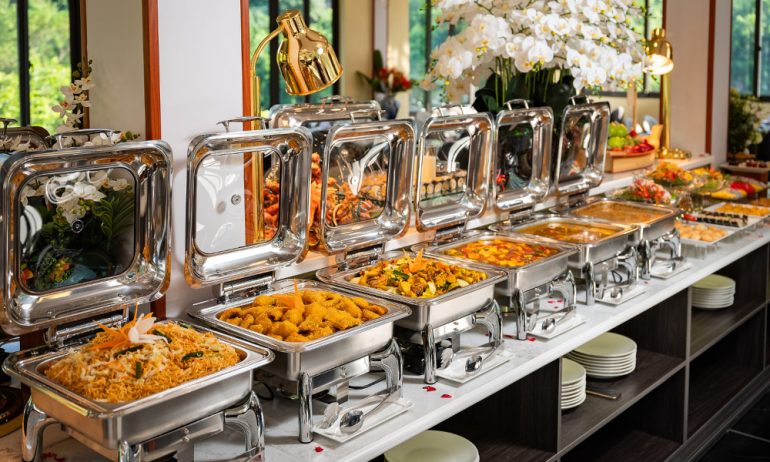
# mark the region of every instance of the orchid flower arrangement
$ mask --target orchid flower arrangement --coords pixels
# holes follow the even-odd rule
[[[56,133],[61,133],[71,131],[79,128],[82,124],[82,120],[85,115],[85,108],[90,107],[89,92],[95,85],[91,76],[92,68],[92,61],[89,60],[87,69],[83,69],[82,63],[78,63],[78,69],[73,72],[74,81],[70,85],[61,87],[60,90],[64,98],[56,105],[52,107],[53,111],[57,112],[62,119],[62,123],[56,129]]]
[[[495,88],[499,104],[507,92],[506,83],[520,75],[533,73],[556,84],[565,75],[571,75],[575,91],[579,92],[583,89],[624,89],[641,75],[644,57],[641,37],[632,29],[631,18],[644,14],[643,8],[631,0],[436,0],[435,4],[441,11],[436,22],[456,25],[462,20],[466,26],[458,34],[448,37],[431,55],[431,68],[422,83],[424,89],[442,87],[448,99],[455,102],[472,87],[483,87],[490,77],[496,76],[501,88]],[[534,82],[528,82],[529,92],[535,87]]]

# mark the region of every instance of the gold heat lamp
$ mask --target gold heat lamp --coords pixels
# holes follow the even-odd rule
[[[674,67],[672,44],[666,38],[665,29],[655,28],[649,41],[645,45],[645,51],[650,61],[643,71],[649,74],[661,76],[660,86],[661,114],[663,129],[658,157],[665,158],[690,158],[690,152],[670,147],[670,75]]]
[[[251,115],[261,116],[260,79],[256,72],[256,63],[265,46],[281,33],[284,39],[280,44],[276,58],[281,73],[285,82],[287,94],[294,96],[304,96],[318,92],[330,86],[340,78],[343,71],[333,48],[325,36],[307,27],[299,10],[287,10],[276,19],[279,26],[260,42],[251,58],[250,75],[252,102]],[[261,153],[254,153],[251,157],[251,172],[254,182],[255,191],[260,191],[251,202],[251,212],[254,217],[254,233],[246,238],[252,243],[262,241],[264,237],[264,199],[261,192],[264,188],[264,160]]]
[[[343,71],[333,48],[324,35],[308,28],[298,10],[288,10],[277,18],[278,27],[260,42],[251,58],[250,75],[251,73],[252,115],[259,115],[261,111],[260,86],[259,78],[256,73],[256,63],[265,46],[273,39],[282,33],[284,39],[281,43],[276,58],[280,71],[286,84],[286,90],[289,95],[296,96],[303,96],[312,94],[323,90],[331,85],[341,77]]]

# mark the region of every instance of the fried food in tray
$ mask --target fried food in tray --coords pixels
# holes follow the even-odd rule
[[[445,254],[449,256],[470,260],[502,267],[508,267],[512,268],[521,267],[559,253],[559,249],[539,244],[535,244],[527,242],[495,238],[497,239],[483,239],[463,244],[457,247],[446,249]]]
[[[722,213],[739,215],[756,216],[766,216],[770,212],[769,208],[753,206],[752,205],[730,204],[724,204],[716,209],[715,212]]]
[[[537,224],[520,229],[519,232],[527,234],[531,234],[577,244],[590,244],[611,236],[618,232],[607,228],[583,224],[564,222],[547,222],[545,223]]]
[[[442,295],[455,289],[465,287],[486,279],[487,275],[483,272],[464,268],[434,259],[422,257],[422,252],[413,257],[407,254],[399,258],[380,261],[375,265],[362,271],[350,279],[349,282],[412,298],[429,298]]]
[[[136,400],[216,372],[238,363],[241,358],[233,347],[219,340],[211,332],[200,332],[187,324],[173,322],[155,323],[155,318],[148,314],[132,321],[118,329],[102,326],[103,330],[83,347],[67,355],[44,370],[46,376],[70,390],[86,398],[99,402],[118,403]]]
[[[305,342],[328,336],[338,331],[350,329],[370,320],[376,319],[388,312],[386,308],[372,304],[360,297],[349,297],[335,292],[319,290],[299,290],[295,284],[294,293],[259,295],[250,306],[226,309],[216,316],[220,320],[282,341],[293,342]]]
[[[677,222],[675,226],[679,233],[682,239],[700,241],[709,243],[717,241],[728,235],[727,231],[716,227],[703,224],[686,224]]]

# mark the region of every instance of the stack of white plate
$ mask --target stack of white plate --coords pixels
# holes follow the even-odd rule
[[[637,347],[636,343],[629,338],[619,334],[608,332],[596,338],[567,354],[567,357],[583,366],[588,377],[603,379],[615,378],[629,374],[635,370]]]
[[[584,402],[586,398],[586,369],[576,362],[566,358],[562,358],[561,393],[561,409],[570,409],[578,406]]]
[[[692,285],[692,306],[703,309],[721,309],[733,305],[736,285],[735,281],[729,277],[713,274],[699,281]]]

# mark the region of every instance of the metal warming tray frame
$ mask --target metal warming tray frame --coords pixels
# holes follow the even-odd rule
[[[550,282],[562,273],[567,266],[569,258],[578,251],[575,247],[562,242],[543,238],[534,238],[527,235],[511,233],[500,233],[485,231],[468,233],[458,240],[443,244],[433,245],[425,248],[426,255],[443,258],[464,263],[471,263],[483,268],[494,271],[501,271],[507,274],[505,284],[498,285],[497,289],[502,292],[510,294],[517,290],[526,291]],[[446,255],[445,251],[468,243],[494,239],[499,239],[514,242],[524,242],[529,244],[546,246],[558,249],[558,253],[523,266],[515,267],[508,267],[498,266],[487,263]]]
[[[675,228],[676,218],[680,211],[676,208],[662,205],[646,204],[636,202],[607,198],[596,198],[583,205],[564,211],[570,215],[581,218],[588,218],[606,221],[612,223],[612,220],[592,216],[576,215],[578,211],[589,208],[597,204],[606,203],[612,204],[615,203],[630,207],[646,210],[657,211],[664,211],[665,213],[657,218],[643,222],[632,223],[639,227],[639,240],[654,240],[664,236],[672,232]]]
[[[614,257],[629,246],[629,242],[638,241],[638,227],[610,223],[602,221],[571,217],[555,216],[547,216],[543,217],[536,217],[531,221],[524,223],[512,225],[496,225],[490,226],[491,230],[504,233],[508,231],[530,235],[522,230],[537,225],[558,222],[586,226],[598,227],[612,230],[616,233],[591,243],[575,243],[567,241],[558,241],[567,243],[576,247],[578,251],[569,258],[570,266],[577,268],[582,268],[588,263],[598,263]]]
[[[221,411],[243,401],[251,392],[252,370],[270,362],[274,358],[271,352],[230,336],[199,326],[194,326],[199,331],[210,332],[223,342],[234,347],[242,358],[239,363],[217,372],[137,400],[121,403],[101,403],[83,397],[46,377],[43,372],[47,366],[84,346],[85,340],[81,345],[60,349],[45,347],[29,350],[10,356],[4,367],[5,371],[30,387],[35,406],[57,421],[70,427],[106,448],[117,449],[119,440],[132,444],[140,443],[179,427],[181,423],[193,422]]]
[[[349,297],[360,297],[373,304],[387,308],[388,312],[380,317],[363,323],[358,326],[307,342],[294,342],[280,341],[271,337],[219,320],[216,316],[225,310],[251,304],[255,297],[237,300],[230,303],[196,307],[189,314],[211,326],[245,340],[270,348],[275,354],[275,360],[262,369],[268,372],[291,381],[297,381],[302,371],[314,375],[331,369],[339,365],[370,354],[386,347],[393,335],[393,322],[409,315],[410,311],[406,306],[353,293],[349,291],[314,281],[299,280],[298,289],[310,289],[328,291]],[[258,294],[265,295],[293,293],[293,281],[279,281],[272,285],[271,290]]]
[[[474,312],[480,309],[489,300],[494,298],[494,285],[503,279],[504,275],[501,271],[490,270],[481,266],[434,256],[429,257],[446,263],[486,273],[487,279],[462,288],[458,288],[442,295],[429,298],[412,298],[349,282],[348,278],[374,266],[380,261],[393,259],[406,255],[415,256],[414,252],[394,251],[383,254],[378,260],[365,265],[344,269],[338,265],[322,269],[316,273],[319,279],[330,284],[351,290],[394,301],[409,306],[412,310],[411,315],[396,322],[398,326],[419,332],[427,325],[440,326]]]

